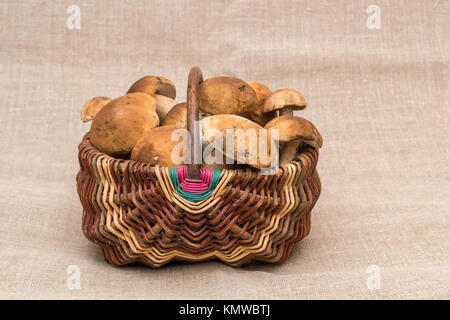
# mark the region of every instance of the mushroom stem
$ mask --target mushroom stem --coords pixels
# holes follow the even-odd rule
[[[282,116],[292,116],[293,114],[293,106],[285,106],[284,108],[279,111],[279,115]]]
[[[154,97],[156,101],[156,111],[158,115],[161,122],[164,120],[168,113],[177,103],[176,101],[172,99],[162,95],[155,94]]]
[[[284,165],[292,161],[296,156],[298,152],[298,148],[301,143],[301,139],[296,139],[285,143],[283,146],[280,156],[280,165]]]

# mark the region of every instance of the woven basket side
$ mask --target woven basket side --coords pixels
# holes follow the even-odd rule
[[[224,170],[220,183],[211,197],[200,203],[189,203],[175,192],[169,178],[167,169],[127,160],[118,160],[99,152],[90,144],[89,135],[86,135],[79,147],[80,172],[77,176],[78,191],[83,208],[83,232],[87,238],[100,246],[107,262],[117,265],[139,262],[156,268],[173,260],[199,261],[217,258],[230,265],[237,266],[257,260],[276,262],[285,261],[292,252],[294,244],[306,236],[310,229],[310,212],[320,194],[320,181],[315,168],[317,163],[318,153],[313,149],[307,149],[290,164],[282,167],[276,175],[266,176],[251,170]]]

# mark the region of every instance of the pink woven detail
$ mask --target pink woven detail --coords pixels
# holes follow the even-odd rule
[[[187,179],[187,166],[179,166],[177,169],[177,174],[182,190],[187,192],[198,193],[206,191],[209,187],[212,180],[213,174],[212,169],[206,168],[201,168],[200,170],[201,180]]]

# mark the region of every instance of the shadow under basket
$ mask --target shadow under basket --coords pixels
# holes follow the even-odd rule
[[[92,147],[88,132],[79,146],[80,170],[76,178],[78,193],[83,207],[82,228],[86,237],[101,247],[105,260],[114,265],[122,265],[137,262],[153,267],[159,267],[173,260],[179,260],[192,262],[217,259],[231,266],[239,266],[256,261],[282,262],[289,258],[296,243],[308,235],[311,227],[311,210],[319,198],[321,186],[316,169],[318,151],[308,146],[290,163],[280,167],[275,175],[262,175],[259,170],[247,169],[222,170],[216,174],[216,184],[206,198],[195,202],[183,196],[173,181],[172,169],[129,160],[115,159]],[[190,90],[195,90],[201,79],[200,72],[200,80],[188,88],[188,110],[190,107]]]

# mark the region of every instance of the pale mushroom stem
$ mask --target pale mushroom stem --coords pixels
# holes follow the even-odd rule
[[[301,144],[301,139],[296,139],[298,140],[294,140],[287,142],[284,143],[280,156],[280,165],[284,165],[292,161],[296,156],[298,152],[299,145]]]
[[[156,103],[156,111],[161,122],[164,120],[170,110],[178,103],[174,100],[165,96],[156,94],[154,96]]]
[[[279,115],[282,116],[293,116],[293,107],[291,106],[285,106],[284,108],[279,111]]]

